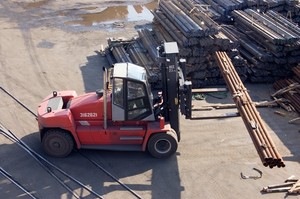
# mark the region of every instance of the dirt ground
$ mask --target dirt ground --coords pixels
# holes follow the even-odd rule
[[[107,45],[107,38],[130,38],[138,35],[136,30],[151,22],[145,10],[151,9],[156,2],[146,1],[111,1],[91,0],[87,1],[29,0],[1,0],[0,5],[0,86],[8,91],[34,112],[42,99],[54,90],[75,90],[80,94],[102,88],[102,67],[108,63],[96,52]],[[168,199],[213,198],[224,199],[231,198],[244,199],[262,198],[267,199],[284,198],[286,193],[276,193],[264,194],[259,191],[267,185],[282,183],[290,176],[300,177],[300,125],[287,123],[296,116],[287,112],[284,117],[273,112],[279,108],[260,108],[259,110],[276,145],[286,164],[285,168],[267,168],[263,166],[240,117],[194,121],[181,119],[182,138],[176,155],[166,160],[157,160],[142,152],[119,152],[87,150],[81,151],[145,199]],[[51,158],[45,155],[41,149],[36,118],[4,93],[0,91],[0,123],[16,134],[31,147],[50,161],[94,190],[105,198],[137,198],[76,152],[63,159]],[[0,135],[0,166],[7,171],[21,184],[38,198],[55,198],[68,199],[74,197],[50,175],[31,157],[18,146]],[[0,198],[30,198],[0,174]],[[271,85],[246,85],[254,101],[269,100],[273,91]],[[230,94],[223,100],[209,96],[203,101],[194,103],[204,104],[231,103]],[[71,189],[83,198],[95,198],[90,193],[66,180]],[[263,171],[262,179],[241,179],[241,172],[246,175],[257,175],[253,168]],[[142,18],[133,19],[127,16],[132,15],[130,4],[135,4],[135,9],[140,11],[136,13],[146,13]],[[99,14],[110,8],[111,10],[104,16]],[[203,112],[199,114],[217,114],[214,112]],[[298,194],[288,198],[300,198]],[[225,111],[237,112],[233,109]]]

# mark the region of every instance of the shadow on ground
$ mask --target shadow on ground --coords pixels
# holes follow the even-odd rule
[[[297,114],[289,113],[278,107],[265,107],[263,108],[257,108],[263,121],[264,121],[267,127],[271,129],[279,139],[285,146],[290,154],[284,155],[285,151],[281,151],[278,149],[279,153],[283,156],[283,161],[291,161],[300,163],[300,153],[299,155],[300,147],[299,143],[300,141],[300,136],[299,132],[300,126],[299,124],[288,124],[289,120],[295,118]],[[275,91],[271,85],[263,84],[252,84],[248,83],[244,85],[248,90],[248,92],[253,102],[272,101],[271,96]],[[224,93],[218,93],[206,95],[206,97],[204,101],[204,105],[223,104],[234,104],[232,97],[229,90],[225,96]],[[223,113],[235,111],[238,109],[224,109]],[[277,111],[284,113],[282,115],[274,113]],[[274,140],[277,138],[273,137],[271,138]],[[223,85],[219,87],[224,87]],[[203,102],[198,102],[202,104]]]
[[[98,89],[102,89],[103,87],[103,67],[107,67],[109,65],[106,58],[101,55],[100,53],[95,51],[95,55],[88,56],[87,59],[87,63],[79,68],[81,70],[84,83],[85,92],[93,92],[97,90]]]
[[[155,199],[161,198],[180,199],[183,188],[180,183],[180,179],[177,162],[177,156],[175,155],[168,159],[162,160],[153,158],[146,152],[119,152],[92,150],[83,150],[75,151],[69,156],[65,158],[53,158],[48,156],[42,151],[38,133],[36,132],[22,138],[23,141],[38,153],[73,177],[92,189],[94,191],[106,198],[136,198],[133,194],[126,190],[105,172],[94,165],[79,153],[81,153],[98,163],[100,166],[143,198],[150,198]],[[7,171],[22,185],[29,191],[39,198],[73,198],[73,196],[38,164],[36,160],[27,153],[16,144],[2,144],[0,147],[0,155],[1,167]],[[22,192],[12,184],[6,183],[3,176],[0,176],[1,191],[4,198],[26,198]],[[69,186],[71,190],[84,198],[95,198],[94,195],[88,192],[68,178],[62,175],[54,169],[54,173]],[[18,153],[19,159],[17,159],[11,154]]]

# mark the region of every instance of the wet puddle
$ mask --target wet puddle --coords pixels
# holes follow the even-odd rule
[[[26,6],[25,7],[29,9],[36,8],[38,8],[48,3],[50,1],[48,0],[41,0],[43,1],[39,1],[27,3],[25,4]]]
[[[86,10],[93,13],[83,14],[79,14],[78,16],[82,19],[74,21],[69,21],[64,24],[69,25],[93,26],[100,24],[109,24],[121,22],[147,21],[152,21],[153,17],[151,10],[154,10],[157,6],[157,1],[153,1],[153,2],[147,4],[139,5],[132,5],[120,6],[108,7],[105,9],[99,12],[93,12],[93,10],[97,10],[97,8],[96,7],[92,7],[86,8],[84,9]]]

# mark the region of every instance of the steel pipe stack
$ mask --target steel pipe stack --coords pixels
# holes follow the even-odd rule
[[[153,74],[152,70],[155,66],[155,64],[151,58],[147,56],[146,52],[145,54],[145,49],[142,45],[140,39],[138,39],[137,41],[128,46],[127,50],[130,58],[131,58],[132,62],[138,65],[143,66],[147,71],[150,76],[151,76],[152,72]]]
[[[241,11],[237,10],[233,11],[232,14],[237,24],[243,26],[244,29],[249,29],[255,33],[259,35],[264,39],[273,44],[278,45],[292,44],[299,40],[299,35],[298,28],[294,23],[294,27],[287,27],[282,21],[278,21],[267,14],[270,13],[268,12],[265,14],[255,11],[251,9],[246,9],[245,11]],[[276,12],[271,12],[273,14]],[[291,30],[288,28],[292,28]]]
[[[146,48],[149,55],[151,56],[152,60],[156,60],[157,58],[157,48],[160,44],[154,37],[154,33],[151,31],[147,29],[143,29],[138,31],[139,37],[142,42],[144,47]]]
[[[171,35],[174,40],[181,46],[189,46],[190,44],[188,38],[185,37],[181,32],[164,14],[164,13],[159,10],[155,10],[153,13],[154,17],[154,24],[159,24],[161,25],[160,29],[164,31],[160,33],[163,34],[166,32]]]
[[[160,41],[171,41],[175,41],[179,44],[180,50],[180,56],[186,59],[186,72],[191,79],[194,87],[201,87],[211,85],[224,84],[224,81],[212,55],[215,51],[219,50],[226,51],[232,58],[235,62],[241,77],[245,80],[247,78],[246,71],[247,64],[245,60],[239,55],[236,49],[239,45],[238,40],[231,35],[208,16],[208,11],[206,5],[200,5],[190,0],[165,0],[160,2],[158,8],[153,13],[155,17],[154,20],[154,32],[158,33],[156,37],[160,39]]]
[[[284,167],[285,165],[282,158],[278,152],[260,116],[245,87],[239,77],[230,59],[226,53],[219,51],[215,53],[215,57],[219,67],[226,82],[229,89],[233,96],[233,99],[236,104],[240,114],[251,137],[257,151],[264,166],[272,168],[276,166],[279,167]]]
[[[196,15],[190,13],[191,10],[185,7],[185,6],[189,6],[186,1],[181,0],[173,1],[169,0],[171,1],[160,1],[159,7],[162,11],[174,24],[185,36],[189,38],[194,37],[200,37],[213,35],[217,33],[218,31],[218,25],[211,19],[204,14],[205,13],[200,12]]]
[[[240,11],[236,10],[232,12],[235,20],[237,29],[234,31],[240,39],[241,48],[239,50],[242,56],[246,58],[251,67],[249,69],[249,75],[251,82],[258,82],[263,83],[265,82],[272,83],[287,76],[291,75],[291,68],[297,65],[300,61],[300,30],[297,24],[290,21],[278,13],[273,11],[269,11],[265,13],[261,13],[247,8],[245,11]]]
[[[191,12],[192,12],[196,9],[198,9],[202,11],[204,13],[209,17],[214,20],[218,20],[221,16],[216,10],[212,8],[212,6],[206,3],[205,0],[190,0],[186,1],[181,1],[182,4]]]
[[[117,41],[113,42],[109,41],[109,47],[106,51],[112,56],[107,56],[111,62],[131,62],[144,66],[155,81],[159,81],[159,71],[157,62],[157,47],[164,41],[171,42],[176,41],[178,44],[180,57],[186,59],[186,66],[185,70],[192,81],[194,88],[223,84],[225,83],[213,55],[217,51],[225,51],[231,59],[242,81],[249,80],[256,83],[272,83],[279,79],[292,75],[291,68],[300,63],[300,29],[297,24],[291,22],[288,18],[281,15],[277,12],[269,10],[267,13],[261,13],[256,10],[246,9],[243,11],[233,9],[245,8],[256,5],[264,5],[281,6],[284,0],[270,0],[258,1],[228,0],[224,1],[216,0],[161,0],[158,8],[153,11],[154,19],[152,26],[152,30],[145,29],[138,31],[139,37],[129,41]],[[233,15],[235,20],[235,25],[219,25],[213,20],[211,16],[217,17],[214,13],[215,7]],[[297,6],[291,0],[289,6]]]
[[[231,12],[235,10],[241,10],[249,8],[258,9],[262,11],[267,11],[265,10],[273,9],[277,11],[285,11],[287,1],[285,0],[234,0],[194,0],[195,3],[200,2],[204,2],[209,5],[210,5],[212,10],[220,14],[220,17],[217,19],[220,21],[231,21]],[[292,4],[291,2],[290,5]]]
[[[139,34],[141,34],[141,38],[136,38],[129,40],[116,40],[108,39],[108,46],[105,50],[106,57],[111,65],[115,63],[130,62],[144,67],[148,74],[149,78],[149,82],[153,84],[154,87],[159,87],[160,89],[161,84],[159,75],[160,71],[156,62],[156,59],[151,58],[155,56],[154,54],[156,50],[150,48],[154,48],[156,44],[152,37],[153,33],[147,33],[148,30],[144,30]],[[144,47],[144,43],[148,47],[146,48]]]
[[[129,56],[125,49],[125,46],[129,44],[129,43],[133,41],[125,41],[127,42],[121,41],[117,41],[110,39],[108,40],[109,50],[109,51],[113,56],[115,58],[115,62],[118,63],[128,62],[132,62],[132,61]]]

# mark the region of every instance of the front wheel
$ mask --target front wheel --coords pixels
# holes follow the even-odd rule
[[[153,156],[157,158],[166,158],[170,156],[176,152],[178,145],[177,137],[175,133],[171,132],[166,132],[168,133],[159,133],[152,136],[149,140],[147,146],[149,153]]]
[[[63,130],[59,129],[49,129],[44,135],[42,139],[42,146],[45,152],[49,155],[55,157],[65,157],[69,155],[72,151],[74,146],[74,142],[70,134]]]

